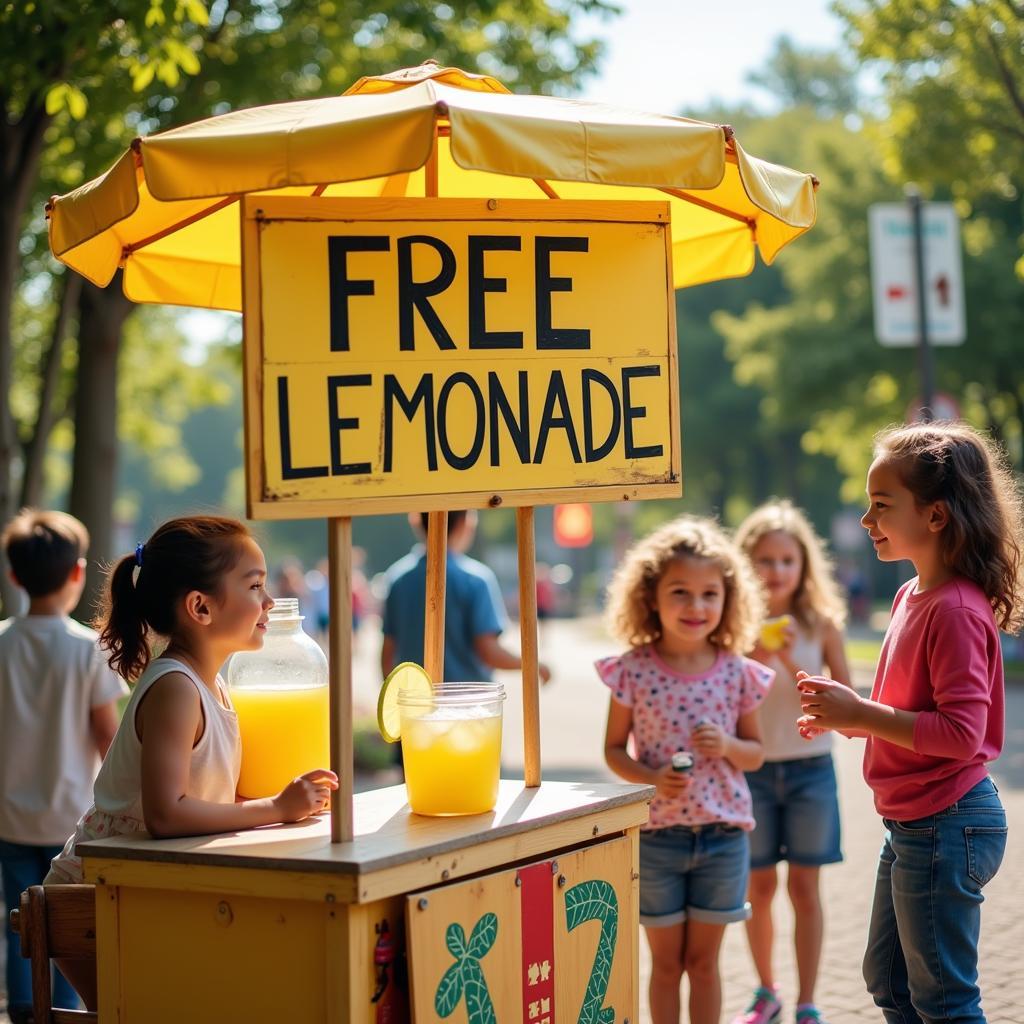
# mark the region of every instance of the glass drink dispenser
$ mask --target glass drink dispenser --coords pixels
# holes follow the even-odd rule
[[[302,630],[297,599],[278,599],[270,611],[264,644],[261,650],[235,653],[229,661],[227,676],[231,697],[238,716],[242,745],[242,760],[238,792],[247,799],[274,796],[296,777],[310,770],[329,766],[329,727],[328,660],[318,644]]]

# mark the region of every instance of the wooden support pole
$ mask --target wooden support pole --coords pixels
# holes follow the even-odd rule
[[[331,843],[341,843],[353,840],[353,779],[354,769],[353,746],[352,658],[352,517],[333,517],[328,519],[329,599],[329,691],[330,713],[330,767],[339,775],[339,789],[331,796]]]
[[[448,512],[443,511],[429,513],[428,520],[427,538],[426,595],[424,633],[424,668],[433,683],[444,682],[444,649],[446,570]]]
[[[534,507],[521,507],[516,510],[521,641],[523,718],[524,726],[524,776],[526,788],[535,788],[541,785],[539,675],[534,512]]]

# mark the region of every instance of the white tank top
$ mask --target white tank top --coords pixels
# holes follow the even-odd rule
[[[831,732],[827,732],[810,740],[803,739],[797,731],[796,721],[801,716],[800,697],[795,678],[779,658],[773,655],[765,663],[776,672],[775,679],[764,702],[760,706],[760,718],[766,762],[803,759],[829,753],[832,746]],[[791,659],[797,668],[812,674],[820,674],[824,666],[824,647],[822,630],[818,627],[809,633],[797,624],[796,635],[791,651]]]
[[[179,672],[191,679],[199,694],[203,719],[202,735],[191,751],[186,796],[206,801],[230,804],[234,803],[241,762],[241,744],[238,723],[226,686],[218,674],[216,685],[227,707],[222,704],[188,665],[175,659],[161,658],[152,662],[135,684],[120,725],[94,784],[94,805],[80,820],[61,854],[54,858],[48,881],[76,882],[82,879],[81,862],[74,850],[78,842],[140,832],[145,830],[141,794],[141,744],[135,726],[136,710],[150,687],[167,673]]]

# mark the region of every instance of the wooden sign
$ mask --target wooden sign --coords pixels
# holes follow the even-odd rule
[[[680,494],[679,418],[668,207],[665,203],[414,199],[378,200],[248,197],[243,202],[243,251],[248,509],[250,518],[327,517],[366,513],[672,496]]]
[[[633,837],[623,837],[531,865],[407,896],[407,931],[413,1013],[417,1024],[445,1020],[460,1024],[603,1024],[607,1021],[637,1020],[638,910]]]

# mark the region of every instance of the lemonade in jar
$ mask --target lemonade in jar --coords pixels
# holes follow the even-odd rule
[[[275,796],[297,776],[329,764],[329,711],[327,659],[318,644],[302,630],[297,599],[277,599],[269,613],[265,642],[260,650],[235,653],[229,662],[227,677],[231,699],[238,717],[242,748],[242,760],[237,792],[245,798]]]
[[[401,722],[401,740],[410,810],[418,814],[438,816],[480,814],[494,809],[498,795],[504,690],[502,684],[480,683],[446,683],[434,685],[429,693],[400,689],[397,700]]]

